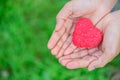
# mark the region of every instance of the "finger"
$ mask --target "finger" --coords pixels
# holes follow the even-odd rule
[[[92,62],[94,60],[96,60],[96,57],[92,56],[85,56],[84,58],[80,59],[75,59],[68,63],[66,65],[67,68],[70,69],[83,68],[87,67],[91,61]]]
[[[120,40],[119,42],[120,38],[119,33],[120,35],[118,27],[114,28],[115,26],[115,24],[111,25],[113,24],[111,24],[112,22],[108,24],[109,28],[108,26],[105,31],[103,43],[102,47],[103,53],[101,57],[97,60],[91,63],[88,68],[90,69],[88,70],[92,70],[96,68],[100,68],[103,67],[112,60],[119,54],[119,49],[118,48],[120,47],[119,43],[120,45]]]
[[[71,8],[72,4],[71,2],[68,2],[61,10],[58,14],[56,18],[56,23],[57,21],[56,28],[55,30],[58,31],[60,30],[64,23],[72,13],[72,8],[71,10],[72,6]]]
[[[66,50],[65,49],[64,55],[67,55],[73,52],[77,47],[72,43],[71,44]]]
[[[65,21],[66,19],[67,21],[67,19],[72,13],[71,4],[72,6],[71,2],[68,2],[63,8],[62,10],[61,8],[61,10],[58,14],[56,18],[56,20],[57,22],[55,31],[54,31],[52,36],[48,44],[48,48],[51,49],[53,48],[59,39],[60,38],[57,34],[57,32],[61,32],[63,31],[62,28]],[[54,45],[52,44],[54,41]],[[57,35],[57,39],[56,37]],[[59,31],[59,30],[60,30],[61,31]],[[55,35],[55,33],[56,33],[56,34]]]
[[[87,55],[88,54],[87,50],[83,49],[85,50],[80,50],[79,52],[70,54],[71,55],[67,55],[59,58],[59,61],[67,59],[68,59],[81,58]]]
[[[68,38],[68,41],[67,39],[62,47],[60,52],[57,56],[57,57],[61,57],[64,53],[65,49],[67,49],[67,48],[71,43],[72,42],[72,38],[71,34],[69,34],[70,38]],[[74,29],[75,24],[73,23],[71,31],[68,33],[72,33]],[[69,41],[69,45],[68,44]],[[67,46],[66,47],[66,45],[67,45]]]
[[[54,31],[48,43],[48,48],[50,49],[54,48],[56,44],[64,33],[65,31],[65,27],[61,27],[63,28],[61,30],[56,32],[57,31]]]
[[[66,66],[67,63],[73,60],[71,59],[63,59],[65,60],[60,60],[60,63],[64,66]]]
[[[62,56],[63,55],[65,50],[71,43],[71,36],[68,37],[68,38],[64,43],[57,56],[58,58]]]
[[[75,53],[76,53],[80,51],[86,49],[84,48],[77,48],[72,52]]]
[[[66,30],[64,34],[57,43],[57,45],[52,49],[52,53],[55,55],[56,55],[60,52],[59,51],[66,40],[68,38],[70,30],[71,30],[72,24],[72,20],[69,19],[65,22],[64,27],[66,27]]]
[[[74,53],[70,54],[70,57],[73,58],[81,58],[87,55],[88,55],[88,53],[87,48],[86,50],[82,50],[76,53]]]
[[[72,59],[77,58],[81,58],[87,55],[88,55],[88,51],[84,49],[80,50],[79,52],[75,53],[75,52],[70,55],[67,55],[59,58],[59,60],[71,59],[72,57]],[[102,55],[102,51],[98,50],[97,51],[91,54],[90,56],[94,56],[94,57],[98,58]]]
[[[88,49],[89,56],[90,55],[94,53],[94,52],[98,51],[98,48],[97,47],[95,48]]]
[[[67,59],[71,59],[70,55],[65,55],[67,56],[63,56],[59,58],[59,62],[61,62],[63,60]]]
[[[97,58],[98,58],[104,53],[100,50],[98,50],[93,53],[89,55],[94,56]]]
[[[65,50],[68,46],[68,42],[72,43],[70,42],[73,42],[71,40],[72,38],[71,34],[73,31],[75,25],[74,20],[74,18],[70,17],[68,18],[71,20],[70,23],[68,21],[68,25],[67,23],[66,26],[71,25],[70,26],[70,28],[67,28],[67,34],[66,32],[67,36],[71,36],[71,38],[68,38],[68,40],[66,40],[62,46],[62,48],[60,50],[58,55],[57,56],[58,58],[62,56]],[[73,24],[70,25],[70,24],[71,22]],[[69,43],[69,45],[70,45],[70,44]]]
[[[52,49],[52,51],[53,55],[57,55],[58,54],[60,49],[65,41],[68,35],[68,34],[65,33],[61,39],[59,41],[55,47],[55,48]]]

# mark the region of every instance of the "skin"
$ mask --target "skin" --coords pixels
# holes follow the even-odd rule
[[[61,10],[58,14],[56,18],[57,23],[56,26],[55,30],[54,30],[52,35],[48,43],[48,48],[51,49],[51,53],[57,57],[60,58],[61,56],[70,54],[75,50],[77,49],[80,50],[82,49],[79,49],[75,46],[72,44],[71,38],[70,34],[71,35],[73,31],[73,29],[77,20],[81,17],[85,17],[90,19],[93,23],[95,25],[106,15],[109,13],[117,1],[118,0],[72,0],[68,2]]]
[[[92,70],[96,68],[100,68],[105,66],[105,65],[111,61],[119,54],[120,50],[120,10],[109,14],[105,17],[97,24],[101,30],[102,30],[104,34],[103,43],[102,42],[101,46],[99,46],[97,51],[94,52],[90,51],[90,53],[83,57],[80,57],[78,58],[77,54],[72,53],[72,54],[67,55],[60,58],[59,59],[60,63],[70,69],[74,69],[79,68],[88,67],[89,70]],[[71,57],[71,55],[74,55],[74,57]],[[78,53],[80,52],[79,50]]]
[[[117,1],[117,0],[81,0],[71,0],[71,1],[67,3],[59,13],[56,18],[57,22],[56,28],[53,33],[48,43],[48,48],[51,49],[52,54],[59,58],[60,63],[65,66],[71,69],[86,67],[88,67],[89,70],[93,70],[91,69],[102,67],[107,63],[113,59],[109,57],[114,57],[118,55],[110,55],[109,56],[108,58],[105,57],[108,56],[107,52],[105,51],[109,51],[111,54],[113,54],[113,51],[116,51],[117,53],[116,47],[114,46],[111,48],[109,47],[110,49],[104,47],[108,46],[106,45],[105,44],[108,44],[107,39],[108,38],[104,37],[105,38],[103,42],[103,44],[101,44],[101,46],[95,48],[89,49],[78,48],[73,45],[71,39],[71,34],[73,30],[75,24],[78,18],[83,17],[90,18],[94,25],[96,25],[100,30],[106,33],[103,33],[108,35],[107,31],[110,33],[109,29],[102,27],[103,25],[102,22],[106,21],[109,19],[104,18],[111,10]],[[108,26],[108,23],[111,21],[107,21],[109,22],[105,25],[104,26]],[[106,60],[106,62],[103,57],[104,57],[108,60]],[[111,39],[109,35],[108,39]],[[111,45],[112,41],[112,39],[111,42],[109,42]],[[112,48],[115,50],[112,51]],[[111,53],[110,51],[108,50],[111,50]],[[113,38],[116,39],[118,38]],[[104,61],[100,61],[103,60],[104,60]],[[98,24],[99,22],[99,26]],[[117,28],[116,30],[118,30]],[[99,61],[99,65],[98,63]],[[101,20],[102,18],[102,21]],[[101,23],[101,26],[100,24]]]

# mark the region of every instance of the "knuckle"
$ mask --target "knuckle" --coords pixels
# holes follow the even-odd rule
[[[53,50],[51,51],[52,55],[55,55],[55,51]]]

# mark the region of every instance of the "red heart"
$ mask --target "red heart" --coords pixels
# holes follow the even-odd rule
[[[78,20],[76,24],[75,28],[72,35],[72,41],[75,46],[83,48],[92,48],[97,46],[101,43],[103,35],[102,31],[101,31],[97,28],[95,27],[91,21],[92,20],[90,20],[87,18],[82,18]]]

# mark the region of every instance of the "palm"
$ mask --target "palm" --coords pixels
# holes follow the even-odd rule
[[[87,65],[90,70],[92,66],[93,67],[94,64],[97,64],[96,67],[102,67],[109,62],[118,55],[118,54],[120,50],[119,48],[120,48],[120,34],[119,30],[120,30],[119,24],[120,26],[119,22],[120,20],[116,20],[116,18],[120,17],[119,15],[120,11],[117,12],[111,13],[111,14],[107,16],[98,23],[97,26],[99,26],[98,28],[102,30],[104,34],[104,36],[103,43],[97,48],[89,50],[85,53],[87,54],[83,56],[80,56],[78,58],[78,54],[80,55],[82,50],[77,52],[76,54],[74,53],[71,54],[60,58],[59,61],[60,59],[61,64],[63,64],[63,65],[68,67],[69,68],[73,68],[71,69],[78,68],[87,67]]]

